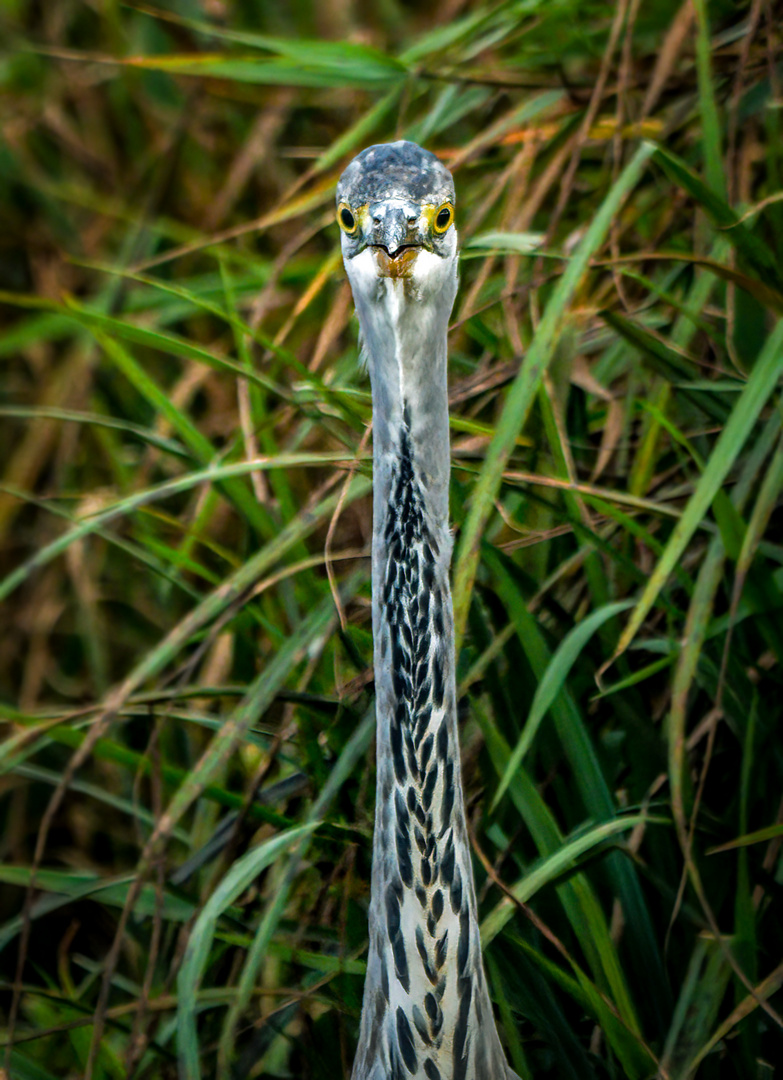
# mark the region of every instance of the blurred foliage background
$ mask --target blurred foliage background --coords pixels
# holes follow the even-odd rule
[[[333,213],[334,181],[364,145],[404,136],[427,144],[455,171],[463,260],[450,344],[459,672],[465,775],[488,973],[510,1059],[522,1078],[769,1078],[783,1055],[782,1023],[783,649],[783,451],[780,386],[783,369],[783,8],[774,0],[373,0],[129,0],[1,0],[0,7],[0,758],[0,1007],[5,1075],[16,1079],[235,1076],[330,1080],[350,1073],[363,985],[374,780],[368,541],[371,527],[370,404]]]

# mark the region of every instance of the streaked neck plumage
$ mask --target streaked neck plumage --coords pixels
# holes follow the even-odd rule
[[[497,1035],[482,964],[475,895],[463,800],[457,727],[453,625],[449,576],[452,542],[448,521],[449,452],[446,328],[456,292],[456,236],[450,258],[420,250],[408,276],[378,277],[376,252],[368,248],[347,264],[369,362],[373,396],[374,488],[372,571],[374,653],[377,719],[377,795],[369,924],[370,941],[359,1045],[352,1080],[507,1080],[511,1077]]]

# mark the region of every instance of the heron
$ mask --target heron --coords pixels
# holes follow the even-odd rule
[[[369,948],[358,1044],[351,1080],[520,1080],[506,1062],[494,1018],[482,959],[475,891],[462,788],[457,723],[454,628],[449,578],[452,544],[449,520],[450,451],[447,382],[447,327],[458,287],[454,184],[450,171],[429,151],[403,140],[367,147],[348,165],[337,184],[336,201],[344,264],[353,294],[372,387],[373,459],[372,611],[377,725],[377,783],[369,917]]]

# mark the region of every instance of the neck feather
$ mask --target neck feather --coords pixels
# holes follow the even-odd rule
[[[452,541],[448,525],[449,440],[446,371],[446,315],[435,334],[433,313],[406,296],[403,282],[388,282],[382,321],[374,308],[372,322],[363,316],[361,303],[357,303],[370,365],[374,414],[373,613],[377,723],[377,794],[370,919],[370,946],[359,1049],[354,1067],[353,1080],[504,1080],[507,1070],[494,1025],[482,966],[473,879],[464,810],[456,720],[453,625],[449,575]]]

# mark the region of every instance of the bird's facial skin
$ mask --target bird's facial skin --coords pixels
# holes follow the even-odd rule
[[[352,260],[369,249],[373,257],[377,276],[392,278],[409,278],[415,275],[415,267],[420,253],[425,251],[441,258],[452,259],[456,253],[456,231],[454,227],[454,207],[450,200],[436,205],[432,203],[418,203],[410,199],[389,197],[376,200],[356,207],[343,200],[337,207],[337,219],[341,229],[343,253],[346,261]]]
[[[422,301],[448,287],[448,282],[456,279],[457,237],[454,222],[454,182],[449,170],[431,153],[412,143],[401,141],[367,147],[348,165],[337,185],[337,220],[340,227],[344,260],[359,308],[361,294],[376,296],[377,286],[403,284],[406,299]]]
[[[408,141],[370,146],[348,165],[337,185],[337,218],[341,231],[342,251],[360,326],[363,351],[370,368],[374,400],[381,403],[375,429],[375,446],[387,445],[395,454],[406,401],[416,401],[420,407],[410,427],[413,444],[432,439],[434,430],[448,443],[448,414],[435,400],[445,384],[447,356],[446,333],[457,289],[457,235],[454,220],[454,181],[446,167],[431,153]],[[448,498],[447,464],[443,476],[443,491]],[[433,423],[433,409],[439,419]]]

